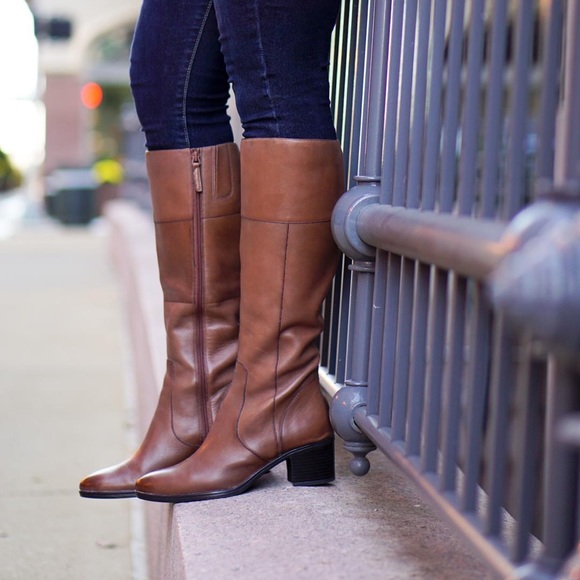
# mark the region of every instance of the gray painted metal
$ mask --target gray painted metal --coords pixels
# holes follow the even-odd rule
[[[580,6],[578,2],[568,1],[566,7],[565,35],[567,40],[565,48],[564,61],[564,72],[561,91],[562,99],[561,107],[557,121],[558,129],[556,141],[555,170],[555,185],[561,189],[567,188],[576,197],[580,197],[580,133],[578,129],[580,122],[580,76],[579,72],[580,64],[580,36],[577,32],[580,28]]]
[[[333,89],[351,188],[334,211],[333,234],[348,257],[337,275],[323,353],[322,383],[332,391],[331,416],[336,429],[354,455],[350,468],[360,476],[369,469],[366,453],[376,445],[422,489],[501,577],[556,578],[580,536],[577,447],[580,443],[577,351],[580,344],[580,39],[580,3],[570,0],[371,0],[365,3],[345,1],[336,53],[342,56]]]
[[[448,214],[441,214],[385,205],[364,207],[357,216],[357,230],[363,241],[367,244],[381,249],[448,269],[452,268],[459,273],[481,279],[488,275],[498,264],[501,259],[512,247],[513,241],[502,238],[506,227],[503,223],[491,221],[476,221],[470,218],[462,218]]]

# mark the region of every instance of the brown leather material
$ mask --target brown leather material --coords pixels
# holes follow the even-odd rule
[[[242,213],[245,218],[273,222],[328,221],[337,198],[328,195],[328,191],[338,191],[344,189],[344,165],[342,154],[335,156],[336,151],[340,151],[338,143],[324,140],[264,139],[248,139],[243,142],[243,158],[252,157],[256,171],[243,171],[244,189],[253,193],[249,196],[242,196]],[[288,172],[281,176],[280,168],[287,168]]]
[[[148,474],[136,482],[137,494],[144,499],[175,498],[180,501],[203,499],[217,493],[239,488],[270,462],[291,450],[328,439],[334,434],[328,418],[328,409],[318,381],[319,352],[316,344],[322,330],[321,306],[337,268],[338,252],[331,234],[330,221],[333,207],[344,190],[344,169],[341,151],[338,142],[273,139],[254,139],[242,142],[241,153],[242,180],[241,290],[239,350],[233,381],[207,438],[196,453],[176,466]]]
[[[240,277],[239,241],[240,235],[240,185],[239,152],[235,143],[196,149],[172,150],[148,152],[146,158],[151,190],[160,278],[164,299],[164,314],[167,337],[167,368],[157,407],[147,433],[139,449],[131,458],[120,464],[93,474],[80,482],[81,495],[134,494],[135,481],[147,472],[177,464],[197,450],[206,436],[231,382],[238,349]]]

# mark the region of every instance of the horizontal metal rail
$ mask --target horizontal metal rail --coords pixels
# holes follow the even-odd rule
[[[357,231],[363,241],[371,246],[409,258],[414,259],[481,280],[491,273],[505,255],[514,248],[514,241],[504,239],[506,224],[489,220],[482,220],[448,214],[441,214],[385,205],[373,204],[361,210],[357,220]]]

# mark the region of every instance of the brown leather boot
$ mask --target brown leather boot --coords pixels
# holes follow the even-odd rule
[[[167,336],[167,370],[156,410],[147,433],[138,451],[127,461],[94,473],[80,483],[80,496],[93,498],[118,498],[135,496],[135,481],[148,472],[177,464],[196,451],[208,433],[219,406],[231,382],[238,349],[240,272],[239,251],[240,224],[239,152],[235,143],[212,147],[148,152],[146,158],[152,197],[160,278],[164,297],[164,313]]]
[[[328,409],[318,381],[319,352],[316,344],[322,329],[321,305],[327,293],[337,266],[338,253],[330,229],[331,212],[344,187],[344,170],[341,150],[337,142],[281,139],[251,139],[243,142],[241,150],[242,184],[241,291],[239,352],[233,382],[207,438],[196,453],[176,466],[148,474],[136,482],[137,497],[153,501],[182,502],[227,497],[244,492],[262,475],[282,461],[287,460],[289,481],[295,485],[317,485],[334,480],[333,431],[328,418]]]

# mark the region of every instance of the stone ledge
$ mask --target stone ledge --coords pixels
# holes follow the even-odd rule
[[[136,408],[136,438],[141,441],[146,432],[155,409],[165,370],[166,350],[162,305],[163,300],[158,271],[152,217],[131,202],[117,200],[107,203],[104,214],[110,226],[110,243],[111,255],[120,284],[121,302],[124,308],[133,367],[132,372],[137,390],[135,398]],[[169,548],[167,542],[174,534],[167,535],[170,506],[143,502],[145,521],[145,537],[149,574],[152,580],[170,578],[186,580],[185,574],[170,576],[164,575],[163,570],[168,560],[167,553],[172,552],[172,558],[179,562],[182,550]]]
[[[278,466],[251,491],[241,496],[215,501],[173,505],[144,502],[149,569],[151,580],[192,580],[202,577],[217,579],[287,580],[382,579],[428,578],[432,580],[448,578],[490,578],[487,570],[452,533],[404,476],[378,452],[371,453],[371,472],[363,478],[357,478],[348,472],[348,457],[337,442],[337,481],[332,485],[316,488],[295,488],[286,481],[284,465]],[[108,204],[105,214],[110,225],[112,254],[118,272],[129,331],[138,392],[138,436],[144,434],[155,407],[165,368],[165,341],[162,312],[162,297],[159,283],[151,216],[126,201],[115,201]]]

